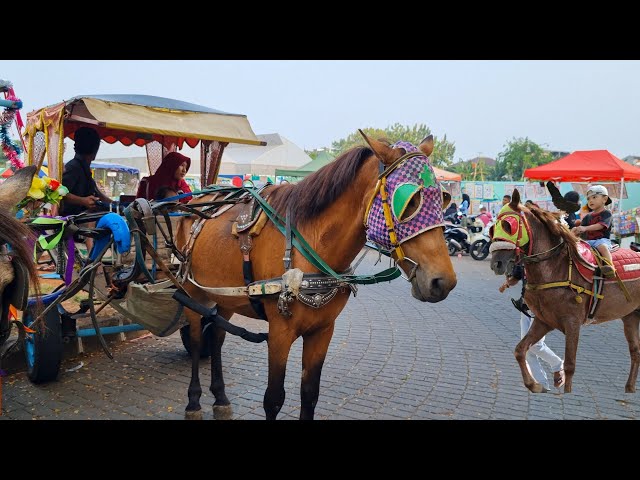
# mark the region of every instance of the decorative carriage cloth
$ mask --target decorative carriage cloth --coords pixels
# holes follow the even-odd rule
[[[391,209],[398,245],[425,231],[444,225],[442,206],[442,190],[427,156],[423,155],[409,158],[396,167],[386,178],[386,188]],[[374,200],[367,219],[367,239],[379,245],[388,250],[395,248],[391,243],[384,217],[381,195],[379,191]],[[419,206],[414,213],[406,217],[403,214],[414,195],[419,195]],[[403,149],[406,153],[419,152],[418,148],[408,142],[398,141],[391,147]]]

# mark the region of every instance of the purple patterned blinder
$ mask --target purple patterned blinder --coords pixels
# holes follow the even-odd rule
[[[427,156],[421,155],[408,158],[386,176],[386,182],[387,202],[394,208],[390,208],[394,228],[397,236],[397,245],[393,245],[384,216],[382,194],[378,191],[369,210],[366,222],[367,230],[367,239],[381,246],[387,250],[392,250],[404,242],[425,231],[444,225],[442,208],[443,200],[442,190]],[[418,209],[407,217],[401,214],[397,217],[399,209],[397,205],[407,204],[415,194],[420,196]],[[418,148],[408,142],[398,141],[390,147],[404,149],[406,153],[420,152]],[[408,197],[405,202],[404,197]]]

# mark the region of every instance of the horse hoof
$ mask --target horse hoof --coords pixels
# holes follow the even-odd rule
[[[232,409],[231,405],[213,405],[213,415],[215,420],[231,420],[233,415]]]
[[[625,389],[625,393],[634,393],[636,392],[636,388],[634,387],[626,386]]]
[[[540,384],[538,383],[534,383],[530,389],[531,392],[534,393],[544,393],[546,389]]]
[[[185,411],[185,420],[202,420],[203,418],[202,410],[198,410],[194,411]]]

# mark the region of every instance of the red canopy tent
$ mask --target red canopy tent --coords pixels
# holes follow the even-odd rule
[[[606,150],[591,150],[589,151],[576,151],[560,159],[547,164],[525,170],[524,177],[531,181],[542,181],[551,180],[557,182],[587,182],[592,183],[610,181],[640,181],[640,169],[624,162]]]
[[[640,168],[628,164],[606,150],[590,150],[588,151],[576,151],[562,158],[547,164],[525,170],[524,175],[525,179],[532,181],[579,182],[594,184],[604,182],[620,182],[619,198],[623,196],[625,181],[640,181]]]

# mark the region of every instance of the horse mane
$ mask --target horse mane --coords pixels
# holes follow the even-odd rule
[[[38,297],[40,292],[38,279],[38,275],[33,257],[33,245],[35,241],[35,235],[29,228],[22,223],[16,220],[14,216],[0,207],[0,241],[8,243],[11,247],[11,256],[25,266],[29,274],[31,284],[35,291]]]
[[[550,232],[554,236],[561,237],[569,248],[570,254],[574,259],[580,256],[577,249],[577,242],[579,239],[570,231],[559,222],[560,214],[551,212],[535,207],[530,207],[529,210]]]
[[[296,184],[286,184],[280,185],[272,190],[269,196],[269,203],[278,213],[284,217],[286,213],[286,207],[290,205],[290,213],[292,225],[300,225],[322,213],[327,208],[349,187],[365,159],[373,155],[373,151],[367,147],[354,147],[343,154],[330,163],[305,178]]]

